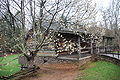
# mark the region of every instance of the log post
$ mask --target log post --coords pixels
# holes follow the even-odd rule
[[[100,52],[99,45],[97,48],[97,54],[101,53]]]
[[[80,37],[78,37],[78,60],[80,60],[81,56],[81,46],[80,41]]]
[[[91,54],[93,54],[93,39],[91,37]]]

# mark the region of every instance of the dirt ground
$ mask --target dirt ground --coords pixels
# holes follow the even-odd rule
[[[75,80],[77,77],[79,73],[78,64],[76,63],[55,63],[53,64],[48,64],[40,65],[40,69],[35,73],[31,75],[25,77],[20,80]]]

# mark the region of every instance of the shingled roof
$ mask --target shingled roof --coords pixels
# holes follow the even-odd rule
[[[91,27],[87,28],[87,31],[91,32],[93,35],[98,36],[103,36],[110,37],[114,37],[114,33],[113,30],[107,29],[108,28],[98,27]]]
[[[82,33],[90,34],[90,32],[89,32],[84,29],[79,27],[80,28],[76,28],[75,29],[76,25],[74,25],[74,24],[68,27],[66,27],[57,22],[53,22],[50,28],[50,30],[53,30],[58,31],[64,33],[77,34],[78,35]],[[44,28],[47,29],[49,25],[50,24],[46,22],[44,23],[43,24]],[[74,27],[74,28],[73,28],[73,27]]]

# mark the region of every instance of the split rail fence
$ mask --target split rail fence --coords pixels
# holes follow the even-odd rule
[[[105,55],[108,56],[113,57],[117,59],[120,59],[120,47],[116,46],[101,46],[99,47],[93,47],[91,50],[91,54]]]

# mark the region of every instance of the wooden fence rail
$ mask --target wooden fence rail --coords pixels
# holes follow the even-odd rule
[[[120,47],[114,46],[101,46],[99,47],[93,47],[93,54],[104,55],[112,57],[119,59],[120,59]]]

